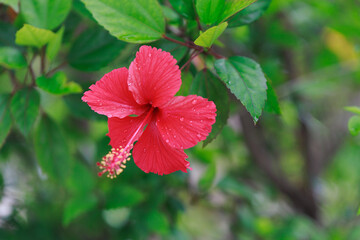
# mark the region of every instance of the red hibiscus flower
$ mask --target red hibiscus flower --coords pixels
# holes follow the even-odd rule
[[[99,175],[108,172],[108,176],[112,178],[121,173],[126,163],[129,159],[131,149],[136,165],[146,173],[168,174],[178,170],[185,172],[190,168],[184,149],[192,147],[207,137],[215,121],[216,113],[216,107],[214,103],[196,95],[184,96],[174,96],[181,86],[181,73],[175,59],[167,52],[147,46],[142,46],[137,53],[135,60],[130,64],[129,71],[125,68],[116,69],[106,74],[87,91],[82,98],[94,111],[108,117],[110,144],[113,148],[98,164],[102,170]],[[136,140],[137,144],[133,145]]]

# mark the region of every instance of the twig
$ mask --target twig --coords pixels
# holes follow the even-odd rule
[[[45,74],[47,77],[52,75],[53,73],[62,68],[66,66],[67,64],[67,62],[65,61],[63,62],[59,65],[51,70]]]
[[[42,47],[40,55],[41,59],[41,64],[40,71],[42,75],[44,74],[45,70],[46,59],[45,58],[45,47],[46,46]]]
[[[191,61],[196,57],[203,52],[203,49],[202,49],[199,51],[195,50],[190,56],[189,60],[180,68],[180,71],[189,64],[190,64]]]

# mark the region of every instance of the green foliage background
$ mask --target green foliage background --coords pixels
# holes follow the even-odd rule
[[[109,239],[277,239],[360,240],[359,220],[357,216],[360,199],[360,114],[360,70],[359,65],[360,31],[359,2],[354,0],[345,1],[279,0],[136,0],[0,0],[0,239]],[[114,180],[97,177],[96,162],[109,151],[106,118],[93,112],[81,99],[83,91],[109,71],[122,67],[128,67],[140,45],[145,43],[169,51],[183,68],[180,95],[199,94],[215,102],[218,110],[217,122],[207,140],[186,151],[193,170],[187,174],[179,172],[163,176],[143,173],[131,160],[123,174]]]

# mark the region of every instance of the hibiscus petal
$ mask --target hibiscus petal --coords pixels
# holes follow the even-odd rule
[[[90,90],[84,93],[82,99],[85,103],[86,101],[91,108],[91,109],[100,114],[106,115],[110,118],[113,117],[117,117],[122,118],[131,114],[140,115],[146,110],[146,106],[142,106],[137,103],[134,99],[131,92],[128,89],[127,81],[128,77],[128,70],[125,68],[120,68],[112,71],[106,74],[98,81],[94,84],[90,86]]]
[[[183,150],[177,149],[171,147],[164,141],[159,132],[154,121],[152,121],[145,130],[143,134],[135,145],[133,151],[133,158],[137,166],[142,170],[147,173],[152,172],[160,175],[167,174],[180,170],[186,173],[188,168],[190,169],[190,165],[188,161],[184,160],[188,157]]]
[[[211,131],[211,126],[215,123],[216,111],[216,107],[213,102],[195,95],[185,96],[187,97],[180,96],[172,98],[169,102],[160,109],[157,121],[157,126],[164,140],[172,147],[184,149],[189,148],[195,145],[200,141],[205,140],[208,135]]]
[[[137,53],[136,57],[129,67],[129,80],[128,78],[129,90],[132,92],[135,99],[139,104],[151,104],[155,107],[158,107],[164,104],[171,99],[180,88],[181,84],[181,73],[175,59],[171,55],[171,54],[160,49],[152,48],[148,46],[142,46]]]
[[[130,144],[131,144],[136,141],[140,137],[143,132],[142,128],[137,134],[136,132],[137,130],[142,123],[143,125],[143,122],[146,116],[146,112],[140,116],[136,117],[126,117],[121,119],[119,118],[110,118],[108,119],[108,123],[109,133],[107,134],[110,138],[110,145],[115,148],[122,146],[124,149],[129,142],[129,141],[135,133],[136,133],[136,135],[133,139]]]

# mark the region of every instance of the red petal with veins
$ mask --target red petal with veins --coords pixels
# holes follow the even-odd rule
[[[178,96],[173,98],[165,105],[160,109],[156,124],[164,140],[171,146],[177,148],[184,149],[192,147],[200,141],[205,140],[212,128],[211,126],[215,123],[216,111],[216,107],[213,102],[195,95],[185,96]]]
[[[91,108],[91,109],[100,114],[106,115],[110,118],[113,117],[117,117],[122,118],[132,114],[140,115],[147,109],[146,106],[142,106],[137,103],[134,99],[131,92],[128,89],[127,81],[128,77],[128,70],[125,68],[120,68],[112,71],[106,74],[98,81],[94,84],[90,86],[90,90],[84,93],[82,99],[85,103],[86,101]]]
[[[160,175],[167,174],[180,170],[187,173],[187,169],[191,167],[190,166],[189,162],[185,160],[188,156],[182,150],[170,147],[163,139],[160,134],[158,130],[154,121],[152,121],[145,130],[143,134],[135,145],[133,151],[133,158],[136,165],[146,173],[152,172]]]
[[[129,89],[132,92],[135,99],[139,104],[146,104],[150,103],[155,107],[161,106],[170,100],[180,88],[181,84],[181,73],[175,59],[171,55],[171,54],[160,49],[152,48],[149,46],[142,46],[137,53],[136,57],[129,67],[129,77],[128,81]]]
[[[107,134],[110,138],[110,145],[115,148],[122,146],[124,149],[129,142],[129,141],[135,133],[136,133],[135,137],[134,138],[130,144],[131,144],[136,141],[140,137],[143,132],[142,128],[137,134],[136,131],[143,122],[146,116],[146,112],[140,116],[136,117],[126,117],[121,119],[119,118],[110,118],[108,119],[108,123],[109,133]]]

